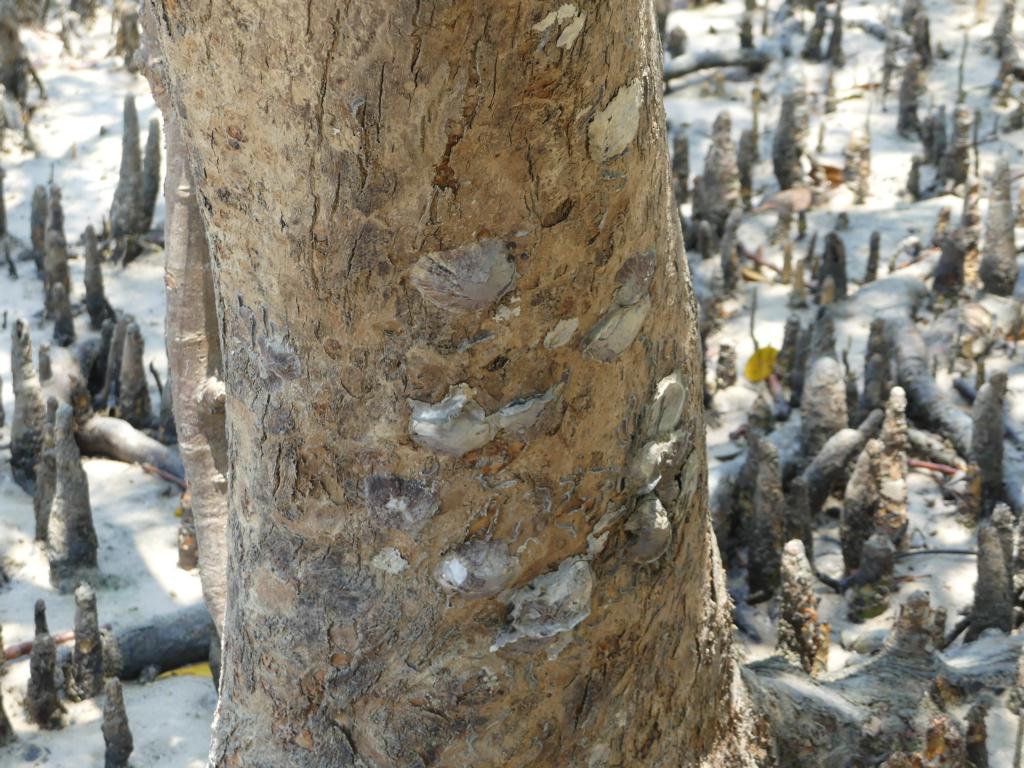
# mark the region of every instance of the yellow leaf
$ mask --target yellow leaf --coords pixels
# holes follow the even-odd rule
[[[155,678],[158,680],[174,677],[183,676],[190,676],[212,678],[212,672],[208,662],[201,662],[181,667],[160,674]]]
[[[769,346],[761,348],[754,353],[748,361],[745,367],[744,374],[747,379],[753,383],[764,381],[772,373],[776,359],[778,355],[778,350]]]
[[[178,506],[175,510],[174,515],[179,518],[183,516],[184,511],[182,507]]]

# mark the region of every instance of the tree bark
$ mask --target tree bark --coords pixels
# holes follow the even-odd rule
[[[310,0],[303,11],[269,0],[191,4],[150,0],[171,100],[189,157],[210,248],[223,344],[228,464],[228,586],[221,695],[211,754],[212,766],[601,765],[747,765],[750,760],[737,669],[730,655],[730,606],[708,516],[697,314],[672,201],[661,95],[661,61],[651,1],[593,0],[572,4]]]
[[[227,450],[225,429],[222,357],[210,257],[176,118],[169,113],[167,123],[168,164],[165,191],[166,208],[167,348],[170,371],[168,381],[176,388],[173,404],[179,449],[188,481],[195,524],[201,578],[205,600],[218,630],[222,635],[227,587],[227,542],[225,536],[227,517]]]

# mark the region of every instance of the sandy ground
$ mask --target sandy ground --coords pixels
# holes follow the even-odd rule
[[[885,109],[876,90],[865,87],[880,80],[884,43],[847,23],[843,33],[846,65],[833,76],[838,105],[834,114],[821,115],[828,65],[801,60],[802,35],[790,40],[791,58],[778,57],[759,78],[767,103],[762,112],[760,156],[754,183],[754,206],[778,190],[771,165],[771,141],[783,89],[792,82],[804,82],[811,101],[810,150],[822,136],[821,162],[843,167],[842,151],[853,130],[862,129],[869,117],[872,142],[871,194],[864,205],[855,205],[850,190],[836,187],[828,203],[808,214],[808,231],[822,238],[837,226],[837,213],[846,212],[850,227],[840,232],[846,246],[851,296],[837,318],[837,350],[847,350],[852,369],[860,378],[871,317],[866,294],[855,294],[865,269],[871,231],[881,232],[881,278],[889,274],[888,263],[907,238],[918,237],[927,245],[940,208],[950,206],[956,224],[964,201],[951,195],[910,202],[903,195],[913,155],[923,153],[920,142],[901,138],[896,130],[898,71]],[[741,377],[737,384],[714,397],[717,426],[709,428],[709,473],[713,488],[726,462],[714,458],[734,456],[743,445],[730,442],[729,434],[745,422],[749,407],[763,389],[742,379],[743,366],[755,350],[749,327],[754,292],[758,293],[754,332],[758,345],[781,347],[784,323],[794,310],[787,308],[790,286],[746,283],[708,346],[712,359],[723,342],[736,347]],[[989,90],[999,67],[986,42],[1001,3],[991,3],[983,20],[975,18],[975,2],[927,0],[933,49],[950,52],[948,59],[937,58],[929,72],[920,115],[944,103],[950,116],[956,95],[960,47],[965,33],[969,39],[965,79],[968,107],[982,109],[982,137],[992,134],[993,108]],[[974,557],[935,554],[901,559],[896,567],[900,593],[887,612],[862,624],[853,624],[846,617],[846,602],[820,585],[821,616],[832,628],[829,670],[837,671],[866,658],[848,648],[857,637],[889,630],[901,599],[919,589],[929,591],[934,606],[947,609],[950,627],[972,603],[976,569]],[[708,99],[709,78],[698,74],[674,84],[685,86],[666,97],[669,126],[689,131],[691,171],[699,172],[710,141],[711,125],[720,110],[731,112],[734,140],[751,124],[751,82],[724,82],[724,97]],[[975,543],[974,531],[962,523],[930,474],[912,472],[908,480],[911,542],[916,546],[971,549]],[[682,26],[689,34],[689,51],[736,49],[737,21],[743,12],[743,0],[735,0],[705,8],[672,12],[667,27]],[[776,602],[747,607],[744,571],[730,572],[730,591],[747,624],[758,631],[760,642],[738,633],[744,657],[752,661],[774,653]],[[1009,373],[1007,411],[1019,426],[1024,418],[1024,359],[997,352],[985,360],[988,373],[1004,370]],[[1017,719],[999,703],[988,720],[991,765],[1010,766]],[[980,165],[982,192],[985,196],[996,159],[1005,155],[1016,172],[1024,145],[1024,132],[1003,133],[983,146]],[[822,515],[815,533],[815,565],[825,574],[842,575],[837,517]],[[781,267],[782,249],[767,242],[777,217],[774,213],[745,216],[739,238],[752,251],[763,245],[766,259]],[[844,2],[844,18],[883,21],[887,12],[899,13],[900,3]],[[1008,443],[1004,475],[1019,486],[1024,468],[1020,451]],[[951,391],[954,375],[974,376],[964,364],[951,376],[942,370],[939,383]],[[935,258],[899,272],[927,278]],[[778,428],[798,436],[799,412]],[[817,307],[798,311],[806,325]],[[806,240],[796,243],[795,257],[803,257]],[[779,52],[783,44],[777,37],[766,46]],[[931,182],[930,168],[926,166],[922,187]],[[970,410],[955,393],[951,399]],[[1020,281],[1015,298],[1024,297]]]
[[[37,111],[30,125],[39,155],[25,154],[9,136],[0,162],[7,171],[5,190],[9,232],[27,241],[32,190],[52,177],[61,186],[71,255],[72,303],[84,299],[81,234],[89,223],[98,228],[109,212],[120,164],[123,97],[135,94],[144,140],[150,118],[158,116],[145,79],[125,71],[120,60],[106,56],[112,45],[110,16],[104,12],[76,43],[73,56],[63,55],[58,24],[22,35],[50,97]],[[198,576],[177,568],[178,493],[174,488],[135,467],[103,459],[85,459],[99,548],[102,582],[95,584],[100,622],[116,628],[136,624],[202,600]],[[32,498],[13,482],[7,469],[9,428],[0,436],[0,558],[12,584],[0,590],[0,616],[5,644],[32,639],[34,600],[45,599],[51,632],[73,628],[74,596],[55,592],[49,585],[46,554],[33,537]],[[125,684],[126,706],[135,741],[133,765],[178,768],[204,765],[216,695],[209,678],[175,677],[147,684]],[[20,740],[0,753],[0,766],[45,765],[56,768],[103,765],[102,700],[70,704],[63,730],[43,732],[25,720],[22,701],[28,677],[28,660],[8,664],[1,679],[5,708]],[[123,269],[112,265],[105,269],[105,289],[111,304],[134,314],[145,336],[146,357],[165,379],[163,265],[161,252],[144,256]],[[18,280],[0,277],[0,313],[29,320],[35,349],[50,338],[51,328],[41,320],[42,286],[29,263],[21,262]],[[3,373],[2,401],[9,422],[14,409],[10,383],[10,330],[0,333],[0,369]],[[75,319],[79,340],[91,336],[85,312]],[[164,219],[161,198],[154,221]],[[151,380],[151,399],[160,402]]]

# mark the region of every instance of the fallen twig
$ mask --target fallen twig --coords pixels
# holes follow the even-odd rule
[[[938,555],[952,555],[977,556],[977,551],[972,549],[950,548],[919,548],[897,552],[895,556],[898,559],[919,555],[933,554]]]
[[[759,72],[765,69],[770,62],[771,58],[767,52],[756,49],[751,50],[743,49],[731,52],[708,51],[685,54],[674,58],[665,64],[663,71],[663,80],[667,81],[676,78],[684,76],[704,69],[737,66],[745,67],[753,72]]]
[[[909,467],[924,469],[952,476],[959,474],[962,470],[952,466],[935,462],[912,458],[907,461]]]
[[[31,654],[34,640],[29,640],[23,642],[10,645],[3,649],[4,661],[11,661]],[[70,630],[67,631],[51,634],[55,644],[61,644],[70,642],[74,640],[74,632]]]
[[[154,666],[161,670],[174,669],[188,664],[208,660],[210,640],[215,634],[214,625],[204,604],[200,604],[157,617],[138,625],[103,634],[104,673],[107,677],[116,676],[123,680],[136,678],[145,668]],[[63,666],[69,659],[72,650],[66,647],[58,655],[58,665]]]
[[[139,462],[138,466],[144,471],[176,485],[183,490],[187,490],[187,485],[184,479],[165,470],[159,468],[149,463]]]

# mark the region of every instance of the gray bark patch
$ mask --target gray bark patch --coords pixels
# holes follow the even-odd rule
[[[421,446],[453,456],[460,456],[484,446],[502,431],[514,434],[523,434],[535,425],[549,404],[557,399],[564,385],[560,381],[546,391],[510,402],[489,416],[475,400],[476,391],[467,384],[461,383],[449,389],[448,395],[436,404],[409,399],[412,410],[409,425],[409,432],[414,442]]]
[[[437,496],[420,482],[394,475],[371,475],[364,480],[364,492],[368,509],[385,527],[417,530],[437,513],[439,506]]]
[[[496,542],[472,541],[464,544],[443,558],[437,569],[437,580],[445,589],[469,597],[485,597],[497,594],[507,587],[518,576],[519,560],[509,552],[506,544]]]
[[[514,591],[508,601],[512,608],[510,614],[510,626],[499,635],[491,648],[492,652],[523,638],[545,639],[573,629],[590,615],[594,578],[589,563],[582,558],[569,558],[561,563],[556,570],[540,575],[523,587]]]
[[[595,162],[604,163],[624,153],[637,134],[639,123],[642,92],[642,81],[638,78],[620,88],[605,109],[598,112],[591,122],[588,131],[590,156]]]
[[[429,304],[453,313],[461,313],[485,309],[497,301],[512,288],[516,275],[514,264],[508,257],[507,248],[501,240],[486,239],[450,250],[425,254],[412,267],[410,277],[412,284]]]
[[[629,538],[625,554],[628,559],[637,563],[650,563],[659,559],[667,550],[672,538],[672,528],[667,511],[656,496],[651,495],[642,499],[624,526]]]

